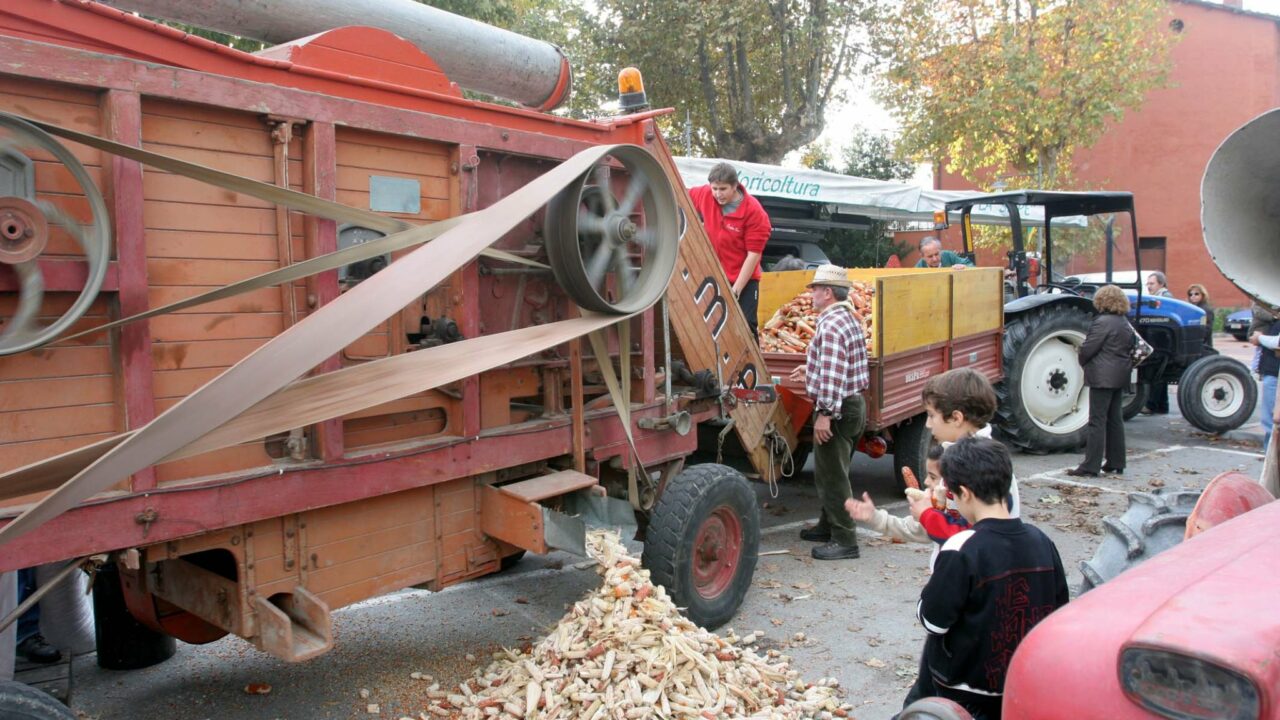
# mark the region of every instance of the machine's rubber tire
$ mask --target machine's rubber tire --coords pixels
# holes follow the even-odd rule
[[[1080,588],[1080,594],[1113,579],[1119,574],[1180,543],[1184,537],[1187,519],[1199,498],[1201,492],[1180,490],[1170,491],[1158,491],[1129,493],[1129,508],[1119,517],[1104,517],[1104,537],[1092,559],[1080,563],[1083,578]]]
[[[760,522],[755,493],[741,473],[724,465],[700,464],[687,467],[667,484],[651,513],[642,557],[643,565],[649,569],[653,582],[662,585],[688,618],[703,628],[714,629],[728,621],[738,610],[752,581],[759,547]]]
[[[927,475],[927,459],[929,450],[934,441],[932,434],[926,425],[927,415],[922,413],[899,424],[894,430],[893,458],[895,474],[895,481],[904,487],[902,472],[903,467],[910,467],[921,484]]]
[[[1146,403],[1150,390],[1149,385],[1139,382],[1132,385],[1133,392],[1126,391],[1122,397],[1123,407],[1122,411],[1123,419],[1127,421],[1138,415]]]
[[[1181,413],[1192,425],[1204,432],[1220,433],[1239,428],[1253,417],[1257,401],[1257,385],[1248,368],[1237,360],[1219,355],[1210,355],[1194,361],[1181,375],[1178,386],[1178,402]]]
[[[119,670],[142,669],[162,662],[176,654],[176,642],[173,637],[156,631],[142,624],[129,612],[124,599],[118,568],[112,563],[107,563],[98,570],[94,577],[93,600],[98,665],[104,669]]]
[[[0,720],[75,720],[77,716],[65,705],[44,691],[16,681],[0,681]]]
[[[900,714],[896,716],[898,720],[972,720],[972,715],[956,702],[940,697],[929,697],[917,701],[905,708]]]
[[[1092,320],[1091,315],[1075,305],[1059,302],[1037,307],[1007,322],[1003,342],[1004,380],[996,386],[998,405],[995,422],[1003,438],[1025,452],[1042,453],[1070,451],[1083,446],[1087,430],[1088,394],[1083,385],[1083,372],[1078,363],[1075,350],[1067,352],[1053,343],[1064,343],[1078,347],[1087,333]],[[1028,390],[1034,390],[1041,380],[1049,383],[1052,389],[1045,399],[1049,401],[1037,411],[1028,406]],[[1038,414],[1058,411],[1055,405],[1070,411],[1066,421],[1046,422],[1036,419]]]

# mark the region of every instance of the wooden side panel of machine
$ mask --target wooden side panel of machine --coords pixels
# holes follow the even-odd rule
[[[92,442],[123,430],[124,416],[117,402],[120,392],[113,358],[106,337],[91,337],[0,359],[0,470],[9,470]],[[100,133],[103,119],[96,94],[50,84],[6,78],[0,79],[0,110],[43,118],[91,133]],[[49,242],[40,259],[46,290],[41,320],[48,323],[72,305],[84,280],[73,277],[77,267],[84,268],[78,244],[63,229],[51,227]],[[46,153],[32,150],[36,200],[49,202],[84,224],[91,222],[91,212],[76,182],[62,164]],[[18,281],[7,266],[0,266],[0,318],[12,317],[18,301]],[[102,157],[99,151],[70,143],[66,146],[85,167],[91,178],[102,187]],[[81,329],[107,320],[114,301],[111,293],[103,292],[74,328]],[[113,272],[104,287],[113,286]]]
[[[275,269],[289,260],[281,257],[282,240],[274,208],[268,203],[146,167],[143,178],[143,206],[150,304],[154,306]],[[282,331],[286,324],[281,292],[273,288],[250,296],[160,316],[150,321],[154,369],[153,382],[156,412],[165,410]],[[278,181],[270,126],[258,114],[144,98],[142,105],[142,140],[145,148],[272,184]],[[162,483],[194,476],[230,472],[270,464],[271,460],[262,443],[251,443],[156,467],[157,480]],[[301,173],[300,144],[293,142],[296,175]]]
[[[382,211],[416,225],[446,219],[452,215],[457,179],[451,171],[452,147],[414,138],[339,128],[336,132],[336,201],[355,207]],[[448,429],[455,413],[455,400],[440,392],[429,392],[408,397],[343,419],[344,443],[347,450],[441,434]],[[418,333],[420,317],[427,315],[424,296],[343,350],[341,363],[349,365],[402,353],[409,349],[408,333]],[[374,185],[383,182],[401,183],[404,187],[416,187],[417,212],[393,212],[375,204]]]

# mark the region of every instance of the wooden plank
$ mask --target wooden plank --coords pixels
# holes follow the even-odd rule
[[[273,237],[259,234],[219,233],[192,231],[149,229],[145,234],[147,253],[151,258],[217,258],[221,259],[275,261],[277,253]]]
[[[150,320],[151,333],[156,343],[253,338],[271,338],[283,331],[280,313],[265,313],[239,314],[225,313],[221,314],[163,315]]]
[[[237,282],[276,269],[276,262],[262,261],[214,259],[181,259],[153,258],[148,260],[147,268],[152,286],[182,286],[186,285],[209,286],[219,286]],[[279,291],[273,291],[277,298],[276,307],[279,307]]]
[[[359,448],[371,448],[383,445],[421,439],[452,433],[456,434],[456,428],[451,428],[447,416],[427,415],[426,419],[416,422],[405,422],[393,417],[385,420],[381,426],[371,427],[349,427],[344,421],[344,444],[348,449]]]
[[[76,434],[106,433],[119,431],[116,408],[110,404],[69,406],[0,413],[0,437],[10,442],[16,442],[64,437],[72,428]]]
[[[197,149],[158,143],[145,142],[144,138],[143,148],[151,152],[166,155],[219,170],[229,172],[262,182],[270,182],[274,174],[274,165],[271,157],[263,157],[226,152]],[[181,177],[166,171],[146,166],[145,174],[163,177]]]
[[[89,346],[65,346],[41,348],[17,355],[0,358],[0,380],[10,380],[65,376],[110,374],[113,367],[109,348],[104,345]]]
[[[1003,270],[999,268],[974,268],[952,273],[952,325],[951,334],[953,338],[960,338],[1001,328],[1003,324]]]
[[[545,499],[555,497],[596,485],[598,481],[595,477],[572,470],[562,470],[521,481],[495,487],[502,492],[528,502],[538,502]]]
[[[399,152],[418,152],[430,154],[437,154],[445,158],[453,156],[449,145],[427,141],[419,137],[366,131],[345,127],[340,130],[342,140],[346,143],[354,146],[358,145],[393,150]]]
[[[144,193],[147,200],[174,202],[188,202],[218,206],[230,206],[262,208],[274,208],[273,204],[257,198],[207,184],[192,178],[176,175],[147,172],[144,176]]]
[[[115,379],[109,375],[91,376],[57,377],[34,380],[0,382],[0,412],[24,411],[38,409],[81,405],[110,404],[115,400]]]
[[[917,275],[897,275],[880,278],[876,301],[879,309],[875,326],[881,330],[882,345],[877,348],[877,355],[884,357],[948,341],[951,329],[950,310],[951,289],[950,283],[953,272]]]
[[[183,202],[171,202],[147,200],[144,204],[144,211],[147,227],[154,229],[185,230],[249,234],[274,234],[276,229],[274,211],[266,208],[232,207]]]
[[[202,342],[172,343],[157,343],[153,345],[152,354],[157,370],[192,368],[229,367],[265,343],[265,339],[245,339]]]
[[[259,156],[273,157],[270,129],[257,118],[255,127],[236,126],[190,118],[180,118],[156,114],[157,106],[152,102],[147,102],[142,119],[143,138],[150,143]],[[201,112],[218,113],[220,108],[201,106]]]
[[[281,308],[279,293],[272,288],[264,288],[236,296],[177,311],[175,315],[233,312],[249,313],[254,312],[279,312]],[[165,305],[200,294],[218,286],[154,286],[148,289],[148,302],[154,307]]]
[[[154,374],[153,386],[156,399],[177,398],[186,396],[222,372],[223,368],[197,368],[199,369],[159,371]]]
[[[0,75],[0,95],[11,96],[28,100],[47,100],[66,104],[88,106],[88,109],[97,110],[99,106],[98,99],[99,95],[96,89],[84,89],[59,83],[45,82],[26,76]]]
[[[83,189],[69,168],[62,163],[47,161],[33,162],[35,177],[36,191],[41,194],[52,195],[83,195]],[[86,173],[97,188],[105,188],[104,171],[101,167],[93,166],[85,168]]]
[[[376,496],[360,501],[310,510],[301,516],[300,521],[307,525],[307,543],[309,548],[319,548],[386,528],[409,524],[423,520],[429,523],[433,513],[436,487],[423,487],[385,495]]]
[[[276,463],[265,451],[261,442],[221,449],[200,455],[155,466],[157,482],[161,484],[213,475],[219,475],[239,472],[253,468],[268,468]]]
[[[37,441],[0,443],[0,472],[18,468],[92,443],[117,433],[107,432],[87,435],[66,436]],[[13,505],[15,501],[3,501],[2,505]]]
[[[486,485],[481,491],[480,529],[484,534],[515,546],[541,554],[548,552],[542,525],[542,507],[533,502]]]
[[[413,142],[411,147],[392,147],[382,141],[386,136],[380,136],[371,144],[361,143],[358,135],[339,127],[337,134],[337,166],[411,175],[418,175],[449,178],[449,152],[445,146],[425,141]]]
[[[312,588],[329,589],[335,581],[344,584],[351,582],[351,574],[360,572],[360,565],[369,558],[406,548],[421,548],[433,542],[435,533],[434,523],[429,514],[412,522],[381,526],[367,533],[349,537],[323,545],[309,544],[305,549],[316,557],[316,565],[309,568],[308,586]],[[424,559],[428,557],[425,553],[420,556]]]

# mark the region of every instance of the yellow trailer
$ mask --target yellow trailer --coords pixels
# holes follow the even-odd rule
[[[865,435],[858,449],[876,458],[891,451],[898,472],[909,466],[921,477],[932,435],[926,427],[921,391],[928,378],[953,368],[970,367],[985,375],[993,384],[1002,380],[1003,282],[1000,268],[932,269],[902,268],[849,269],[848,278],[872,288],[868,348],[871,382],[865,394],[868,417]],[[802,385],[788,380],[790,370],[806,361],[804,353],[764,352],[767,367],[787,407],[800,440],[795,456],[798,460],[808,455],[812,406]],[[758,323],[765,326],[777,309],[805,291],[814,274],[814,270],[764,273],[761,283]]]

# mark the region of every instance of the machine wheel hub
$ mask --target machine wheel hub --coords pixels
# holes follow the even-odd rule
[[[42,211],[33,203],[24,199],[10,196],[0,198],[0,263],[14,265],[35,259],[44,249],[48,240],[48,223]]]

